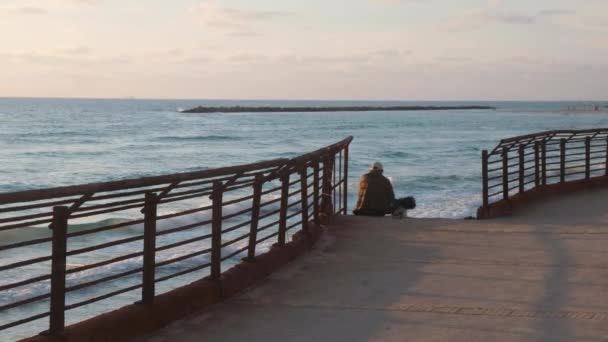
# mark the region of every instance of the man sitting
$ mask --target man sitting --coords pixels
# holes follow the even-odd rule
[[[391,183],[383,174],[383,165],[379,162],[375,162],[368,173],[362,176],[359,187],[359,194],[357,203],[353,212],[355,215],[370,216],[383,216],[392,212],[395,199],[393,188]]]
[[[383,175],[383,165],[379,162],[375,162],[368,173],[362,176],[359,187],[359,194],[357,203],[353,212],[355,215],[368,216],[383,216],[391,213],[396,217],[401,218],[406,216],[406,210],[415,208],[416,205],[414,197],[408,197],[396,200],[391,182]]]

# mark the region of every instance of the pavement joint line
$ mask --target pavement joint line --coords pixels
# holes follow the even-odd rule
[[[551,230],[537,231],[530,231],[510,230],[506,229],[500,230],[492,230],[490,229],[486,230],[466,229],[468,230],[460,229],[456,230],[446,229],[439,230],[437,229],[415,228],[408,228],[403,231],[410,232],[435,233],[460,233],[483,234],[491,234],[495,233],[500,234],[510,234],[533,235],[608,235],[608,231],[555,231]]]
[[[235,300],[234,304],[262,306],[271,306],[275,305],[295,308],[312,309],[324,309],[346,311],[383,311],[413,313],[431,313],[451,315],[472,316],[476,316],[533,319],[562,319],[579,320],[608,321],[608,312],[565,311],[525,310],[515,309],[500,307],[493,308],[487,307],[477,307],[455,306],[420,304],[409,304],[383,307],[377,306],[355,305],[329,305],[307,304],[283,303],[274,303],[260,302],[245,300]]]
[[[398,262],[420,264],[450,264],[467,265],[471,264],[478,265],[503,266],[535,267],[558,268],[567,268],[590,269],[608,269],[608,264],[592,264],[588,265],[580,264],[552,264],[508,261],[490,260],[468,259],[410,259],[394,260]]]

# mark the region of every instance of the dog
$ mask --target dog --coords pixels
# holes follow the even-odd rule
[[[392,217],[395,219],[401,219],[405,217],[407,217],[407,210],[416,208],[416,202],[414,197],[409,196],[409,197],[399,199],[395,201],[395,205],[394,206],[395,208],[392,213]]]

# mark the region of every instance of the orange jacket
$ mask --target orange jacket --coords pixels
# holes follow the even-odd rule
[[[387,214],[392,211],[395,198],[392,185],[388,179],[382,175],[381,171],[373,170],[362,176],[359,187],[359,194],[357,203],[355,209],[363,213],[376,214]]]

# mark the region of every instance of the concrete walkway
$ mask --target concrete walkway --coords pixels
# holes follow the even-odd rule
[[[257,286],[234,298],[172,325],[142,340],[147,342],[178,341],[530,341],[608,341],[608,189],[576,194],[542,203],[508,218],[486,221],[427,219],[406,219],[402,220],[346,217],[336,219],[312,252],[279,271]]]

